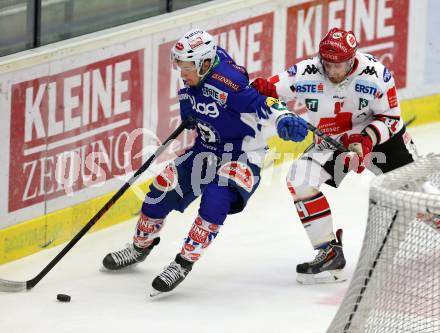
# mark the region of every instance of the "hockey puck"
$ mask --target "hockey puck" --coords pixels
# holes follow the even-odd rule
[[[64,294],[57,294],[57,300],[61,302],[70,302],[71,298],[71,296]]]

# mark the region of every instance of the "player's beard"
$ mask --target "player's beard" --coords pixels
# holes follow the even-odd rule
[[[339,76],[328,76],[328,78],[332,83],[336,84],[340,83],[345,79],[347,75],[343,75]]]

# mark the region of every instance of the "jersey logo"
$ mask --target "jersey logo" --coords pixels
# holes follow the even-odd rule
[[[319,104],[318,99],[307,99],[309,98],[305,99],[305,103],[308,110],[312,112],[317,112],[318,110],[318,106]]]
[[[378,79],[378,76],[377,71],[376,71],[374,66],[368,66],[358,75],[360,76],[364,74],[367,75],[375,75]]]
[[[290,67],[287,71],[289,77],[291,77],[296,76],[297,72],[297,65],[293,65],[295,66]]]
[[[295,89],[298,93],[323,93],[324,89],[324,85],[322,82],[312,81],[303,81],[296,84]]]
[[[360,80],[356,82],[355,89],[356,92],[360,93],[374,96],[376,98],[380,98],[384,95],[383,94],[374,83],[366,81]]]
[[[199,120],[197,124],[202,141],[210,143],[219,142],[219,136],[216,132],[215,129],[210,126],[207,123],[201,124]]]
[[[383,79],[385,83],[389,82],[391,80],[392,76],[390,71],[385,67],[384,70],[383,75]]]
[[[232,89],[236,91],[238,91],[240,88],[239,84],[234,83],[233,81],[226,77],[217,73],[214,73],[211,77],[213,79],[223,83],[224,84]]]
[[[321,74],[320,70],[314,65],[307,65],[303,73],[302,74],[302,75],[309,74],[309,75],[319,73]]]
[[[359,98],[359,103],[358,110],[362,110],[364,108],[368,107],[369,103],[369,101],[368,100],[363,98]]]
[[[352,112],[340,112],[334,117],[325,117],[321,118],[317,127],[323,132],[328,135],[335,135],[343,133],[352,130]],[[320,143],[322,139],[318,137],[318,143]]]
[[[188,93],[184,92],[186,93],[179,93],[178,96],[179,101],[188,100],[189,98],[189,97]]]
[[[192,106],[193,110],[194,110],[199,113],[213,118],[217,118],[219,115],[219,111],[215,102],[209,103],[196,103],[194,96],[190,96],[189,95]]]
[[[397,107],[398,105],[398,100],[397,98],[396,87],[394,86],[388,90],[387,93],[388,102],[389,106],[391,109]]]
[[[216,87],[206,83],[202,88],[203,94],[206,97],[210,97],[217,101],[220,105],[225,105],[228,95],[229,94],[221,90]]]

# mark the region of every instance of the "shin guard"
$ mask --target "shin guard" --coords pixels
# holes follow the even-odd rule
[[[182,248],[180,254],[183,258],[192,262],[196,262],[206,249],[215,238],[221,225],[214,224],[202,219],[199,215],[194,222]]]
[[[163,226],[165,219],[154,219],[147,216],[142,213],[141,214],[138,221],[136,226],[135,235],[133,238],[133,243],[136,247],[141,248],[145,248],[151,245],[155,239],[159,237],[159,233]]]
[[[330,208],[327,200],[321,191],[315,195],[305,199],[295,201],[295,205],[301,221],[314,248],[318,249],[326,245],[335,238],[333,231],[333,227]]]

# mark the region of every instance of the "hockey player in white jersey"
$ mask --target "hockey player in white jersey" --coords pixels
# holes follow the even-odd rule
[[[334,234],[330,205],[319,187],[324,183],[337,187],[347,172],[353,170],[359,173],[368,168],[377,174],[390,171],[413,161],[412,153],[414,149],[411,139],[400,116],[400,110],[395,83],[390,71],[372,56],[357,51],[358,44],[353,32],[332,28],[319,44],[319,56],[298,63],[287,70],[266,80],[261,78],[255,80],[252,85],[263,94],[289,101],[295,99],[305,104],[307,112],[302,116],[321,131],[344,144],[352,153],[342,154],[316,135],[312,144],[298,161],[293,163],[287,176],[287,183],[303,226],[315,250],[320,250],[313,261],[297,265],[297,281],[305,284],[339,282],[345,280],[342,273],[345,263],[341,240],[342,230],[337,230]]]

